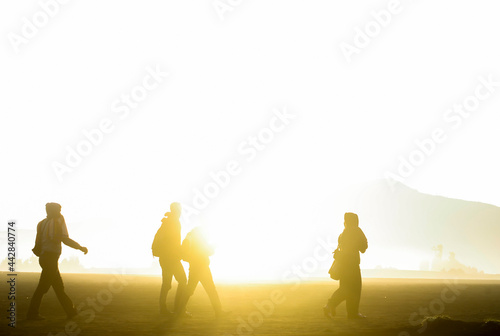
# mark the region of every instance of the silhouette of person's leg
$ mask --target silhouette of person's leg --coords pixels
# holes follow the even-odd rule
[[[50,256],[44,254],[39,257],[39,263],[42,269],[40,277],[39,282],[31,300],[27,315],[28,318],[36,318],[39,314],[39,309],[44,294],[47,293],[51,285],[51,272],[54,271],[49,268],[51,264],[49,260]]]
[[[189,271],[189,277],[187,283],[184,300],[183,301],[183,308],[184,310],[187,304],[187,303],[192,295],[193,295],[196,288],[200,280],[200,276],[199,271],[196,267],[190,266]]]
[[[360,270],[358,265],[350,265],[344,268],[342,276],[339,282],[339,288],[332,295],[328,302],[328,306],[334,314],[334,310],[342,301],[346,300],[346,308],[348,317],[357,317],[358,313],[361,289],[361,277]]]
[[[185,311],[185,305],[184,303],[186,294],[187,278],[182,264],[179,260],[174,266],[173,270],[173,274],[175,278],[178,283],[178,285],[174,302],[174,312],[181,313]]]
[[[171,263],[167,260],[160,258],[159,262],[162,269],[162,284],[160,292],[159,303],[160,309],[160,313],[163,314],[168,312],[166,304],[166,300],[168,292],[171,288],[172,277],[173,275],[172,267]]]
[[[62,279],[59,274],[59,276],[55,280],[55,281],[53,285],[54,290],[59,301],[66,313],[68,317],[71,317],[76,315],[76,309],[75,309],[72,301],[69,297],[65,292],[64,287],[62,280]]]
[[[222,311],[220,299],[214,283],[212,274],[210,269],[207,265],[206,269],[202,270],[200,277],[200,281],[208,295],[216,315],[219,315]]]
[[[349,285],[345,282],[348,281],[344,278],[339,279],[339,287],[332,295],[328,302],[328,306],[332,309],[334,309],[341,303],[345,300],[346,300],[347,294],[346,287]]]
[[[349,284],[347,296],[346,301],[346,306],[348,317],[357,317],[359,313],[359,307],[362,285],[361,275],[359,267],[357,268],[352,270],[349,276]]]
[[[59,257],[52,256],[49,260],[49,266],[51,274],[50,281],[52,286],[59,301],[66,313],[68,317],[72,317],[76,315],[76,311],[71,300],[65,292],[63,283],[58,267],[58,261]]]

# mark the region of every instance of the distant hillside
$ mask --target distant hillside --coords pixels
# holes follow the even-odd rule
[[[332,206],[343,211],[356,211],[360,216],[361,224],[364,229],[374,230],[385,233],[378,236],[376,243],[397,251],[403,249],[409,249],[421,251],[423,256],[432,253],[432,247],[443,244],[445,252],[442,259],[448,258],[447,252],[454,251],[457,260],[464,265],[471,266],[489,273],[500,273],[500,215],[500,208],[492,205],[424,194],[399,183],[392,189],[389,183],[383,179],[374,182],[353,188],[339,195],[332,196],[328,203]],[[341,218],[340,212],[334,216]]]

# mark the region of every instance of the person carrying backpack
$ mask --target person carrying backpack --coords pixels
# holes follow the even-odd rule
[[[159,299],[160,314],[165,316],[171,314],[167,307],[166,301],[168,292],[171,288],[172,277],[175,277],[178,284],[174,302],[174,313],[178,315],[189,315],[181,307],[181,303],[186,290],[187,278],[181,260],[181,226],[180,222],[181,206],[179,203],[172,203],[170,206],[170,212],[167,212],[162,220],[162,224],[155,236],[152,246],[152,250],[153,256],[159,257],[159,261],[162,271],[162,284]]]

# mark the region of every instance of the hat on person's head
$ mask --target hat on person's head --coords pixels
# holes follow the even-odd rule
[[[357,214],[349,212],[348,212],[344,214],[344,219],[346,226],[358,226],[359,224],[359,219]]]
[[[61,205],[57,203],[51,202],[46,204],[46,210],[48,219],[49,218],[58,217],[61,213]]]

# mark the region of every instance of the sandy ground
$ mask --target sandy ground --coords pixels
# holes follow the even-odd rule
[[[461,281],[394,279],[364,279],[360,311],[368,317],[363,321],[346,320],[345,305],[339,306],[335,320],[328,320],[323,316],[322,307],[338,285],[334,280],[318,283],[304,282],[298,285],[270,284],[238,285],[217,284],[224,309],[231,312],[226,318],[216,320],[209,301],[202,287],[198,287],[188,306],[188,310],[193,314],[192,318],[174,319],[159,316],[157,300],[161,281],[159,277],[79,274],[63,274],[66,290],[80,311],[79,316],[68,322],[52,290],[44,298],[40,313],[47,319],[43,321],[26,321],[25,316],[30,298],[35,288],[39,275],[31,273],[18,274],[16,291],[17,323],[16,328],[8,327],[8,287],[6,281],[2,281],[0,300],[4,316],[0,331],[2,335],[168,335],[382,335],[398,336],[429,335],[500,335],[500,329],[479,325],[488,319],[500,320],[500,282],[488,281]],[[459,327],[441,324],[422,323],[424,316],[446,315],[455,320],[471,322],[467,325]],[[168,298],[170,308],[173,300],[173,291]],[[3,280],[8,277],[2,273]],[[475,332],[464,331],[469,328]]]

